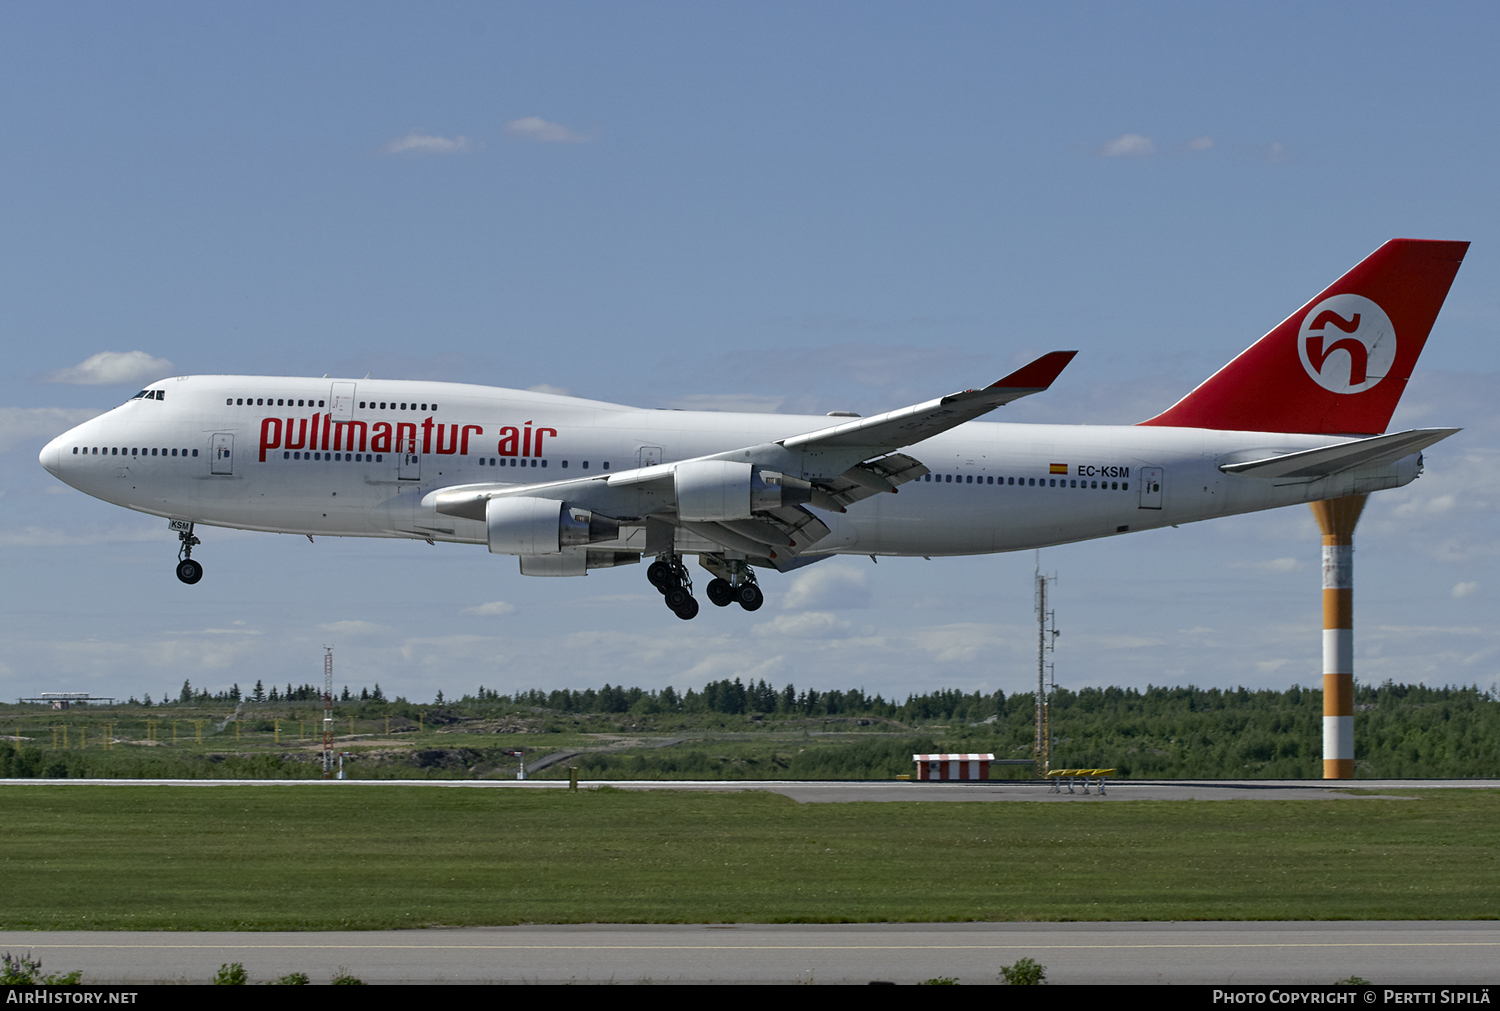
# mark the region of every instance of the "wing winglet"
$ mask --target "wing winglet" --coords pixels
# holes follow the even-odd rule
[[[1039,391],[1047,389],[1079,352],[1075,351],[1054,351],[1044,355],[990,385],[989,389],[1014,389],[1021,388]]]

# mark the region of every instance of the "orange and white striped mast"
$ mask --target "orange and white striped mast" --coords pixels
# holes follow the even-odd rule
[[[1354,778],[1353,687],[1353,613],[1352,584],[1353,534],[1367,497],[1361,494],[1311,503],[1311,508],[1322,532],[1323,610],[1323,779],[1350,779]]]

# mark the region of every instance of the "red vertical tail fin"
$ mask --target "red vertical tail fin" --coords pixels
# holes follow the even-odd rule
[[[1164,413],[1141,423],[1145,425],[1312,434],[1377,434],[1385,431],[1468,247],[1468,242],[1394,239],[1386,243]]]

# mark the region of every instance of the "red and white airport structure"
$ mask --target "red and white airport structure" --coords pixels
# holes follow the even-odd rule
[[[916,780],[987,780],[989,776],[989,766],[995,755],[978,753],[946,754],[917,754],[913,756],[917,769]]]
[[[1353,707],[1354,703],[1352,589],[1353,533],[1366,501],[1366,495],[1353,495],[1310,504],[1322,532],[1323,610],[1323,688],[1324,694],[1323,779],[1354,779]]]

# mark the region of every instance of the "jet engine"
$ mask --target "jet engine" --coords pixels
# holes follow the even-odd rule
[[[619,535],[619,521],[590,510],[569,506],[562,501],[532,497],[500,497],[487,500],[485,515],[488,546],[491,553],[526,556],[557,554],[565,547],[581,546],[616,539]]]
[[[723,460],[701,460],[678,464],[674,469],[674,482],[679,520],[696,522],[717,522],[729,520],[749,520],[754,513],[810,502],[813,488],[809,482],[750,464]]]

